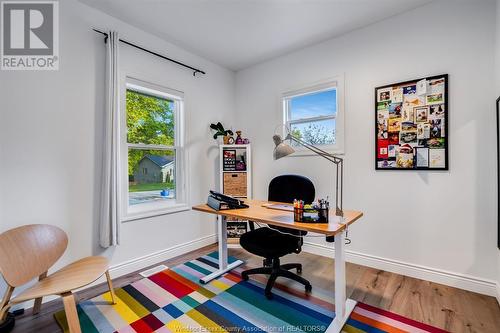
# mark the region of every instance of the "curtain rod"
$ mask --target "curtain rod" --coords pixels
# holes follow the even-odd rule
[[[135,44],[122,39],[118,40],[123,43],[141,50],[171,62],[175,63],[179,65],[190,69],[193,70],[193,76],[196,76],[197,73],[206,74],[204,71],[193,67],[160,54],[144,48]],[[108,35],[108,34],[99,30],[95,29],[92,29],[96,32],[101,34],[105,36],[105,42],[107,41]]]

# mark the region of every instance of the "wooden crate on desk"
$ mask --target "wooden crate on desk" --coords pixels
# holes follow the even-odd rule
[[[225,172],[223,176],[223,193],[229,195],[239,197],[247,197],[247,172]]]

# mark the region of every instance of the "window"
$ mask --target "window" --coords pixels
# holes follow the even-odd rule
[[[312,86],[307,88],[283,94],[283,101],[284,123],[287,129],[295,136],[313,145],[320,146],[324,149],[337,153],[343,153],[343,124],[342,103],[339,80]],[[307,152],[308,151],[296,143],[292,142],[297,151]]]
[[[162,214],[174,211],[187,209],[187,202],[184,191],[185,177],[183,166],[183,123],[182,119],[183,105],[183,93],[132,79],[127,79],[125,94],[125,118],[126,135],[124,134],[123,156],[128,156],[123,164],[126,177],[124,189],[123,205],[127,208],[124,214],[124,220],[134,219]]]

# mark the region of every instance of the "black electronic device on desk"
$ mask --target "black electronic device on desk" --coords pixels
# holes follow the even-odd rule
[[[207,200],[207,205],[216,210],[239,209],[244,208],[248,208],[249,206],[245,204],[243,200],[240,200],[236,198],[211,190]]]

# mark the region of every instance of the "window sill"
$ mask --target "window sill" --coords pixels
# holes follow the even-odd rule
[[[291,157],[295,157],[314,156],[318,156],[318,154],[306,148],[302,147],[293,147],[295,151],[293,154],[287,156]],[[328,153],[341,157],[345,154],[343,150],[334,148],[335,147],[323,146],[319,146],[318,148],[322,149]]]
[[[132,213],[127,213],[121,220],[122,223],[149,218],[181,212],[190,210],[189,204],[183,203],[178,203],[180,204],[175,204],[159,209],[145,209],[141,211],[137,211]]]

